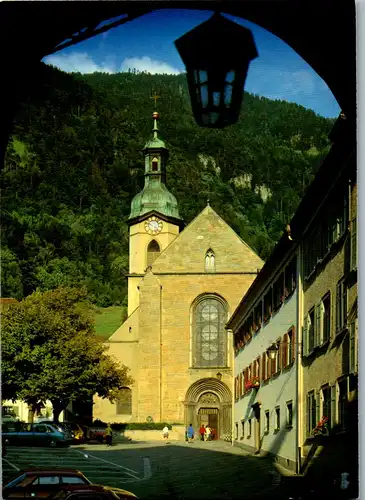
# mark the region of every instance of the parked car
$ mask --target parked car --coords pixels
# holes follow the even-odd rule
[[[38,423],[36,424],[22,423],[19,425],[2,424],[2,435],[3,441],[7,445],[40,446],[50,446],[55,447],[59,445],[68,445],[72,443],[72,438],[70,434],[62,432],[51,424],[42,424]]]
[[[61,468],[45,468],[30,468],[18,473],[12,480],[3,487],[3,494],[2,498],[7,499],[13,499],[31,497],[39,497],[46,498],[59,490],[60,485],[74,484],[88,485],[92,483],[85,477],[81,471],[75,469]]]
[[[129,500],[138,498],[133,493],[119,488],[115,488],[97,485],[82,486],[78,485],[72,485],[61,489],[59,492],[52,496],[52,500],[80,500],[78,499],[87,500]]]
[[[61,432],[65,433],[69,438],[74,439],[75,439],[75,433],[71,427],[70,423],[66,422],[58,422],[43,420],[38,423],[46,424],[50,424],[55,427]]]
[[[123,500],[137,497],[132,493],[122,489],[92,484],[81,471],[75,469],[61,468],[29,468],[17,474],[17,476],[3,487],[2,498],[5,500],[25,498],[45,498],[50,499],[56,498],[61,500],[70,498],[75,495],[82,493],[82,498],[88,498],[83,494],[91,496],[94,495],[93,500],[95,500],[95,492],[97,492],[97,498],[101,500],[116,499]],[[99,493],[104,493],[100,497]]]

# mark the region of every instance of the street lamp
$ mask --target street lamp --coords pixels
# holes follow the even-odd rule
[[[279,348],[276,344],[272,344],[267,350],[267,353],[272,361],[273,360],[276,358],[277,353],[279,349]]]
[[[204,127],[221,128],[236,123],[238,119],[244,91],[244,86],[250,61],[258,56],[257,51],[251,31],[224,17],[216,12],[212,17],[175,41],[175,45],[186,67],[188,84],[193,113],[197,124]]]

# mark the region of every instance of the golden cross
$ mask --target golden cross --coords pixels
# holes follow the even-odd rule
[[[157,95],[156,96],[156,92],[152,97],[151,95],[152,100],[153,98],[155,102],[155,107],[157,103],[157,100],[161,97]]]

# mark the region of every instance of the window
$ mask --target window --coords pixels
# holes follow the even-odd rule
[[[160,253],[160,248],[158,244],[155,240],[152,240],[149,244],[147,250],[147,266],[152,266],[153,263],[159,255]]]
[[[244,438],[244,429],[245,431],[244,426],[245,423],[243,419],[241,422],[241,437]]]
[[[132,392],[130,388],[122,388],[119,392],[120,396],[117,401],[116,404],[116,414],[119,415],[131,415],[132,413]]]
[[[325,386],[327,387],[322,388],[322,417],[327,417],[328,419],[328,428],[332,428],[331,401],[331,389],[329,386]]]
[[[284,274],[282,273],[276,281],[273,286],[273,310],[275,311],[280,308],[280,307],[284,300]]]
[[[307,435],[310,435],[315,427],[316,427],[317,421],[317,413],[316,400],[315,393],[316,392],[312,391],[308,393],[307,398]]]
[[[158,171],[158,158],[156,157],[155,156],[152,160],[152,171]]]
[[[89,484],[88,481],[84,480],[82,477],[74,476],[61,476],[61,480],[63,484]]]
[[[347,305],[347,291],[344,279],[343,277],[337,284],[336,295],[336,333],[340,332],[346,327]]]
[[[265,413],[265,434],[268,434],[270,429],[270,414],[269,410],[266,410]]]
[[[259,357],[254,361],[254,365],[253,376],[256,377],[261,382],[260,362],[260,357]]]
[[[323,317],[323,326],[322,343],[323,343],[327,342],[330,338],[331,332],[331,306],[330,293],[329,293],[322,299]]]
[[[353,374],[353,373],[357,373],[357,320],[356,320],[350,324],[349,333],[349,372]]]
[[[347,426],[348,398],[348,382],[347,378],[338,383],[338,417],[340,428],[343,430],[345,430]]]
[[[238,440],[238,424],[236,421],[235,427],[236,431],[235,435],[235,439]]]
[[[265,368],[265,376],[264,380],[268,380],[271,376],[271,361],[270,357],[267,353],[264,353],[265,361],[264,360]]]
[[[249,426],[248,432],[248,437],[247,435],[248,439],[251,435],[252,431],[252,421],[250,418],[248,421],[248,428]]]
[[[292,427],[293,425],[293,405],[292,401],[290,401],[286,403],[287,409],[287,427]]]
[[[60,478],[57,476],[39,476],[38,478],[38,482],[32,483],[35,484],[44,485],[48,485],[59,484],[60,482]]]
[[[215,257],[214,252],[210,249],[206,252],[205,261],[205,271],[208,272],[214,272],[215,270]]]
[[[261,328],[262,320],[262,301],[259,302],[259,303],[254,309],[253,328],[255,332]]]
[[[275,425],[276,423],[275,431],[279,430],[280,428],[280,407],[276,407],[275,410]]]
[[[351,226],[351,235],[350,254],[351,270],[356,269],[357,267],[357,221],[356,217],[352,219]]]
[[[264,310],[263,314],[264,318],[264,322],[268,321],[270,319],[272,312],[272,288],[270,288],[268,292],[266,294],[264,298]]]
[[[297,257],[295,256],[290,262],[286,268],[285,269],[285,283],[284,294],[285,298],[289,296],[294,290],[296,286],[296,275]]]
[[[47,428],[46,425],[42,424],[39,424],[34,426],[34,432],[39,433],[45,433],[47,432]]]
[[[295,342],[295,331],[294,326],[289,329],[287,333],[284,334],[283,339],[281,345],[281,358],[282,368],[289,366],[294,361],[295,357],[295,351],[296,347]]]
[[[227,309],[225,304],[217,298],[213,297],[208,297],[199,301],[195,307],[193,314],[193,366],[198,367],[222,367],[226,366],[226,347],[227,341],[225,329],[225,324],[227,320]]]

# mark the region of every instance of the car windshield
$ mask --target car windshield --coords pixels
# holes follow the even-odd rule
[[[21,474],[23,475],[19,476],[11,481],[7,484],[5,486],[6,488],[15,486],[20,483],[26,478],[26,474]]]

